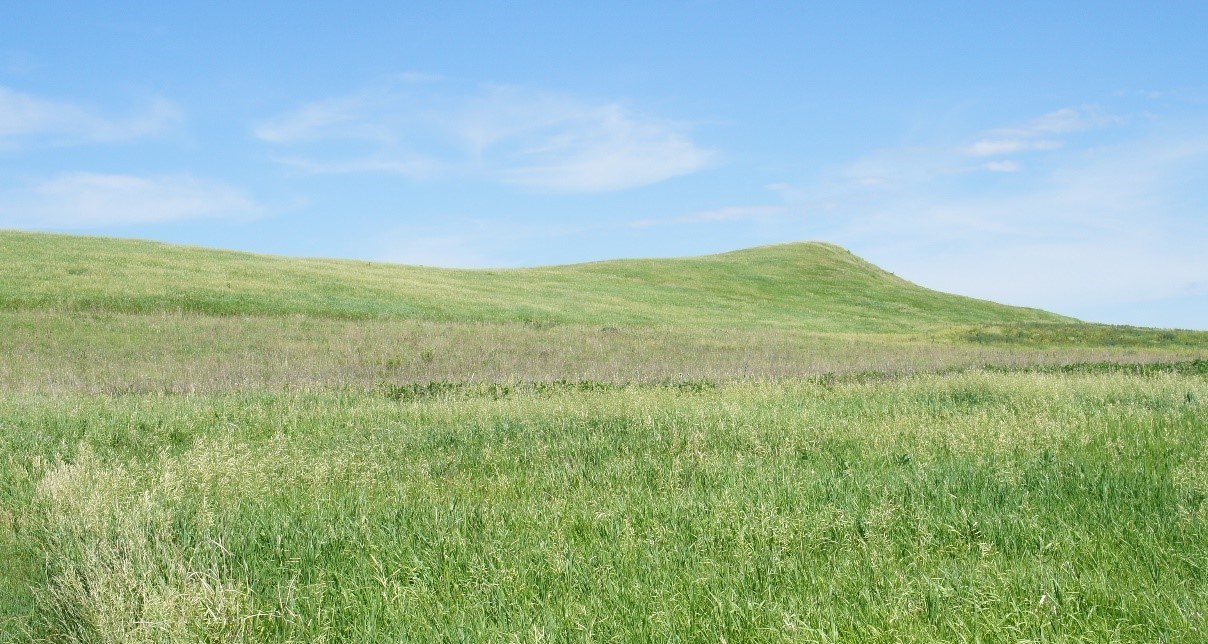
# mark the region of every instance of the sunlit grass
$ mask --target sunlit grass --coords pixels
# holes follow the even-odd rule
[[[887,380],[843,379],[681,386],[520,388],[500,397],[483,388],[401,402],[387,392],[245,393],[207,396],[5,397],[5,507],[19,509],[7,526],[23,546],[30,589],[24,632],[55,641],[235,641],[643,640],[812,641],[1057,640],[1201,641],[1208,593],[1208,454],[1208,379],[1169,372],[1066,374],[978,372]]]
[[[513,271],[452,271],[325,260],[298,260],[94,238],[0,232],[0,510],[0,641],[86,642],[583,641],[982,641],[1205,641],[1208,600],[1208,333],[1089,325],[1046,313],[941,294],[909,284],[831,245],[795,244],[685,260],[635,260]]]
[[[284,258],[126,240],[0,231],[0,309],[48,309],[68,312],[189,313],[212,315],[304,316],[349,319],[391,319],[528,324],[540,327],[562,325],[734,329],[794,329],[818,332],[905,332],[951,324],[1070,321],[1054,314],[935,292],[904,281],[837,247],[819,243],[786,244],[698,258],[614,261],[556,267],[503,270],[451,270],[354,261]]]

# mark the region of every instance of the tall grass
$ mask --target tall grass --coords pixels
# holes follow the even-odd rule
[[[825,379],[676,386],[520,388],[502,396],[471,387],[456,395],[400,398],[387,391],[104,397],[8,395],[1,399],[4,507],[16,509],[4,527],[29,591],[2,604],[28,607],[13,623],[28,638],[50,641],[1204,641],[1208,603],[1208,382],[1202,374],[1149,371],[1134,373],[970,373],[891,379]]]
[[[949,332],[926,334],[817,333],[799,330],[597,326],[464,323],[411,320],[339,320],[310,318],[99,313],[65,315],[48,311],[0,311],[0,391],[56,393],[221,392],[251,388],[316,387],[368,389],[379,385],[456,381],[490,382],[584,380],[615,382],[654,382],[672,379],[730,379],[775,378],[867,372],[928,372],[993,365],[1009,368],[1089,362],[1166,362],[1208,357],[1208,339],[1196,344],[1050,346],[1045,344],[977,344],[950,337]]]
[[[826,244],[796,244],[679,260],[637,260],[507,271],[453,271],[326,260],[295,260],[119,240],[0,232],[0,541],[0,641],[81,642],[565,641],[1143,641],[1208,641],[1208,333],[1086,325],[1050,314],[927,291]]]

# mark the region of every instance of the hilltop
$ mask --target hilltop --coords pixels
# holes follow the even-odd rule
[[[1074,322],[1056,314],[937,292],[905,281],[834,245],[814,242],[791,243],[692,258],[619,260],[559,266],[495,270],[445,269],[348,260],[286,258],[135,240],[5,231],[0,233],[0,308],[123,313],[179,312],[221,316],[303,316],[344,319],[372,318],[462,322],[779,329],[837,332],[901,333],[954,325]]]

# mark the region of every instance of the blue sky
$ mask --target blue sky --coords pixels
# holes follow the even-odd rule
[[[136,237],[287,255],[343,257],[462,267],[550,264],[636,256],[682,256],[797,240],[830,240],[912,281],[934,288],[1108,322],[1208,330],[1208,2],[800,3],[430,3],[330,4],[212,2],[184,8],[167,3],[5,2],[0,30],[0,227]]]

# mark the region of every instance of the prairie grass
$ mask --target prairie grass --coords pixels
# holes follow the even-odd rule
[[[776,378],[868,372],[916,373],[978,367],[988,365],[1010,368],[1092,362],[1168,362],[1208,357],[1208,340],[1195,344],[1053,346],[1042,344],[978,344],[951,337],[956,333],[914,334],[820,333],[798,330],[644,327],[535,326],[522,323],[464,323],[415,320],[346,320],[298,317],[205,316],[192,314],[63,313],[52,311],[0,311],[0,390],[51,393],[188,393],[234,391],[247,388],[320,387],[371,388],[381,383],[490,382],[585,380],[616,382],[656,382],[671,379],[731,379]]]
[[[455,271],[325,260],[296,260],[120,240],[0,231],[0,642],[686,641],[833,642],[1208,641],[1208,333],[1087,325],[1060,316],[938,293],[907,283],[830,244],[796,244],[679,260],[636,260],[506,271]]]
[[[1204,349],[1208,342],[1208,333],[1201,331],[1132,327],[1128,326],[1075,323],[1020,323],[1004,325],[985,325],[954,330],[953,337],[973,343],[1005,346],[1056,347],[1148,347]]]
[[[26,638],[49,641],[1203,641],[1208,627],[1208,379],[1195,368],[1094,373],[974,372],[889,379],[826,378],[718,383],[519,387],[500,397],[484,387],[462,388],[457,395],[398,398],[387,391],[251,391],[204,395],[54,396],[12,393],[0,399],[3,506],[11,513],[0,527],[11,554],[4,606],[19,607],[8,628]]]

